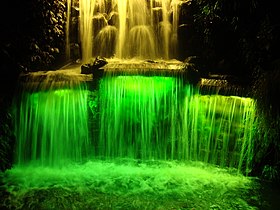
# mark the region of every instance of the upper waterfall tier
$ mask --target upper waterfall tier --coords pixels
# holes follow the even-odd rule
[[[176,58],[178,41],[177,34],[179,19],[180,9],[184,4],[188,4],[189,1],[169,0],[152,0],[148,1],[138,0],[115,0],[111,1],[105,0],[79,0],[79,26],[82,60],[86,63],[91,57],[98,56],[121,58],[155,59],[159,58],[164,59],[169,59]]]

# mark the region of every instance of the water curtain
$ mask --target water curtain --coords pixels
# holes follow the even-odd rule
[[[89,59],[95,56],[112,57],[124,59],[124,58],[157,59],[157,58],[168,59],[175,58],[177,54],[177,32],[180,10],[182,3],[187,1],[169,0],[153,0],[149,1],[139,0],[79,0],[79,27],[81,47],[82,57],[84,62],[88,62]],[[68,5],[71,5],[72,0],[68,0]]]
[[[41,165],[59,166],[68,162],[80,163],[94,159],[104,159],[113,160],[117,158],[126,158],[140,160],[162,160],[199,161],[225,167],[232,167],[246,173],[250,172],[252,162],[254,130],[256,124],[255,103],[253,99],[233,96],[201,94],[197,87],[184,83],[181,77],[133,75],[121,74],[115,75],[112,71],[98,81],[98,86],[94,88],[84,81],[76,81],[74,76],[72,81],[61,82],[61,77],[58,73],[59,82],[53,79],[46,79],[40,86],[35,82],[33,87],[23,91],[16,113],[17,160],[17,164],[28,164],[32,162]]]

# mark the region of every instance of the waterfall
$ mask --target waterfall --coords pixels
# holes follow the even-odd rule
[[[93,86],[77,79],[77,75],[68,75],[64,72],[48,72],[46,78],[39,77],[40,83],[32,77],[25,87],[17,104],[15,115],[15,121],[17,144],[17,163],[22,165],[32,162],[42,165],[58,166],[67,162],[82,162],[94,159],[104,159],[113,160],[117,158],[126,158],[144,161],[157,160],[199,161],[222,167],[236,168],[239,172],[249,173],[252,166],[254,129],[256,125],[255,103],[253,99],[236,96],[226,96],[214,94],[201,94],[199,88],[184,83],[180,76],[154,75],[146,76],[137,73],[133,75],[127,74],[128,69],[123,69],[123,73],[114,73],[117,71],[109,71]]]
[[[92,56],[93,40],[92,38],[93,34],[93,17],[94,11],[95,1],[81,0],[83,1],[79,1],[80,14],[79,21],[81,45],[82,57],[83,62],[88,62],[88,61]]]
[[[102,107],[101,112],[100,141],[99,154],[108,158],[125,157],[144,160],[159,159],[165,160],[173,158],[170,153],[175,134],[176,121],[176,102],[178,94],[175,87],[181,83],[178,79],[170,77],[147,77],[146,76],[131,76],[105,77],[100,86],[101,102],[100,106]]]
[[[101,81],[100,88],[100,93],[101,119],[98,155],[109,158],[124,157],[149,160],[153,159],[160,160],[200,161],[223,167],[237,168],[240,171],[250,172],[251,162],[253,155],[253,141],[254,129],[256,125],[255,106],[254,100],[247,98],[234,96],[212,95],[202,95],[198,89],[188,85],[184,85],[180,79],[175,77],[147,77],[139,75],[137,76],[122,76],[112,77],[108,76]]]
[[[178,43],[177,36],[181,6],[186,0],[83,0],[75,1],[67,0],[66,47],[66,59],[71,58],[71,41],[79,39],[82,55],[82,65],[75,63],[54,71],[44,71],[23,73],[19,78],[18,87],[12,107],[15,139],[15,156],[13,166],[1,174],[3,209],[86,209],[90,208],[107,209],[143,209],[147,208],[154,209],[194,208],[203,209],[228,209],[235,207],[242,209],[251,209],[250,204],[255,202],[259,195],[247,196],[257,190],[249,176],[253,166],[254,146],[254,139],[258,124],[255,100],[241,95],[239,89],[229,88],[226,80],[201,79],[195,86],[195,80],[182,63],[176,60]],[[108,63],[90,74],[81,73],[81,67],[92,67],[84,64],[96,56],[104,56]],[[72,28],[71,24],[72,7],[79,8],[79,37],[70,40]]]
[[[71,53],[70,44],[70,30],[71,14],[72,2],[71,0],[67,0],[67,11],[66,28],[65,47],[66,45],[65,50],[66,59],[67,61],[70,60],[70,51]]]
[[[178,154],[184,159],[191,159],[206,162],[223,167],[238,168],[239,171],[244,171],[248,174],[252,166],[250,165],[253,155],[253,139],[254,129],[256,125],[255,104],[253,99],[233,96],[211,95],[205,95],[197,94],[192,97],[186,97],[184,102],[183,125],[182,140],[179,144],[179,149]]]
[[[180,6],[183,1],[173,0],[153,0],[149,1],[137,0],[116,0],[112,1],[102,0],[79,0],[79,7],[80,12],[79,19],[81,49],[83,62],[87,62],[94,56],[114,57],[122,59],[127,58],[154,59],[169,59],[176,58],[177,52],[177,32],[179,17]],[[100,41],[100,37],[105,39]]]
[[[91,75],[85,80],[80,73],[80,68],[74,75],[71,69],[44,73],[40,72],[27,75],[28,81],[22,82],[22,90],[15,105],[15,132],[17,141],[16,150],[16,156],[17,164],[22,165],[34,162],[39,165],[60,166],[67,162],[81,162],[93,159],[106,159],[125,158],[141,160],[160,160],[199,161],[223,167],[235,168],[248,174],[251,168],[254,142],[255,114],[255,101],[249,98],[212,94],[214,92],[202,93],[200,87],[189,85],[181,75],[174,72],[184,72],[178,69],[178,63],[166,62],[176,54],[177,40],[177,31],[181,1],[172,0],[153,0],[149,1],[137,0],[110,1],[100,0],[79,0],[80,32],[83,62],[88,61],[93,56],[99,56],[120,58],[115,67],[104,69],[105,75],[100,78],[96,78]],[[145,62],[139,65],[131,59],[122,65],[125,58],[150,59],[163,58],[165,62]],[[67,3],[69,13],[72,4],[70,0]],[[71,19],[69,14],[67,20]]]
[[[58,72],[47,72],[45,79],[42,75],[37,77],[36,74],[30,77],[27,83],[23,85],[23,91],[20,92],[15,104],[15,134],[17,141],[16,154],[15,159],[18,165],[34,164],[44,166],[60,166],[67,163],[73,162],[80,162],[89,155],[90,144],[89,137],[87,102],[87,98],[88,94],[84,84],[72,75],[62,74]]]

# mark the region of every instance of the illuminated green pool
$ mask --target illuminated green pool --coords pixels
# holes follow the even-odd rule
[[[44,166],[37,166],[31,165],[23,167],[18,166],[6,172],[4,181],[8,187],[9,196],[5,200],[5,204],[11,207],[21,209],[137,209],[213,209],[217,208],[224,209],[256,209],[252,203],[257,202],[258,197],[253,193],[258,186],[253,179],[241,175],[237,175],[235,170],[231,170],[223,169],[200,162],[154,161],[138,161],[130,159],[120,159],[118,158],[113,161],[97,160],[87,162],[83,164],[71,164],[56,168]]]

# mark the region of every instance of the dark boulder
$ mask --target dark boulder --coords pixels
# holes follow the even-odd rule
[[[94,61],[86,64],[83,64],[81,67],[81,74],[98,74],[98,72],[103,73],[103,71],[98,68],[100,68],[104,66],[108,63],[105,58],[101,57],[97,56],[99,57],[96,57]]]
[[[187,58],[186,58],[183,65],[184,77],[185,82],[193,85],[197,85],[199,82],[201,78],[200,74],[199,73],[198,68],[197,68],[195,60],[197,60],[197,57],[195,56],[191,56]]]

